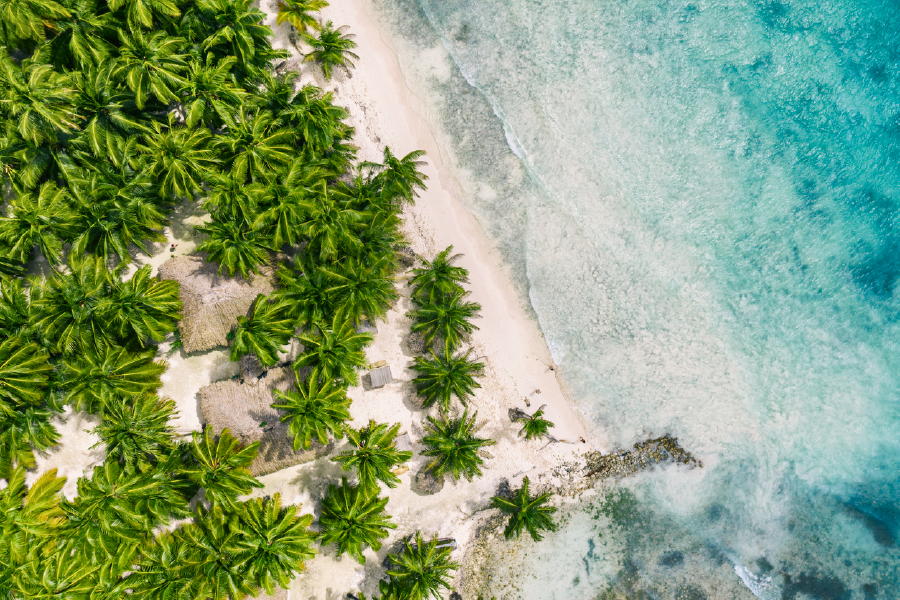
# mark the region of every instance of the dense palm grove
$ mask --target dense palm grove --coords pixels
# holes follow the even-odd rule
[[[394,447],[398,426],[374,423],[358,430],[349,427],[347,387],[358,384],[371,334],[359,332],[359,324],[383,318],[394,301],[402,209],[424,185],[419,151],[398,158],[385,148],[383,163],[357,163],[346,111],[315,85],[297,86],[297,73],[276,74],[287,53],[273,48],[264,14],[248,0],[0,0],[0,112],[3,116],[0,159],[7,185],[6,215],[0,219],[0,473],[8,485],[0,493],[0,595],[9,598],[239,598],[287,585],[313,554],[317,538],[362,562],[365,547],[378,548],[392,525],[378,484],[397,485],[392,468],[412,458]],[[333,459],[359,479],[331,487],[323,503],[319,534],[308,529],[314,519],[275,497],[239,500],[262,485],[248,471],[259,445],[242,446],[227,430],[217,437],[208,429],[183,440],[170,426],[176,405],[157,394],[166,363],[157,359],[157,345],[175,331],[182,310],[177,283],[151,278],[150,267],[128,270],[138,252],[148,253],[163,237],[171,209],[183,201],[201,202],[210,215],[199,249],[226,274],[244,277],[279,258],[276,292],[258,297],[231,333],[231,360],[251,354],[265,366],[277,364],[281,347],[297,335],[305,348],[294,364],[296,387],[274,397],[298,449],[347,435],[352,449]],[[474,437],[475,417],[449,418],[452,397],[466,403],[484,366],[458,350],[471,333],[479,306],[464,299],[465,271],[453,265],[449,249],[414,271],[414,330],[422,334],[430,357],[416,359],[416,386],[427,407],[437,403],[444,416],[429,419],[428,453],[435,476],[479,476],[479,448],[492,442]],[[35,454],[60,443],[51,418],[67,406],[94,414],[106,460],[77,482],[78,495],[70,502],[59,495],[65,481],[50,470],[26,487],[26,470],[36,467]],[[454,568],[449,549],[417,536],[407,542],[380,583],[382,598],[419,600],[448,587]],[[286,0],[279,4],[279,23],[289,21],[312,49],[306,59],[318,61],[325,75],[352,66],[352,41],[338,28],[320,22],[310,13],[327,5],[321,0]],[[42,279],[24,277],[29,262],[45,258],[53,273]]]

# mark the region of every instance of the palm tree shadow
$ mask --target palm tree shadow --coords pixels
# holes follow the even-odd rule
[[[342,475],[347,477],[347,472],[343,471],[340,465],[326,456],[306,464],[303,468],[299,469],[295,477],[290,481],[290,485],[296,485],[299,489],[306,490],[312,500],[310,504],[314,514],[317,520],[321,513],[321,500],[327,492],[329,484],[340,485]]]

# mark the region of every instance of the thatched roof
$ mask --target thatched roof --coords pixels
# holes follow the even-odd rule
[[[323,447],[314,441],[310,450],[294,451],[286,424],[279,422],[283,412],[271,408],[273,389],[287,390],[293,388],[294,376],[289,367],[270,368],[261,378],[248,378],[217,382],[200,389],[200,409],[205,421],[217,435],[225,428],[245,444],[260,441],[259,453],[251,466],[251,471],[254,476],[264,475],[326,455],[333,449],[333,442]]]
[[[183,316],[179,326],[181,338],[185,352],[199,351],[227,345],[226,335],[236,323],[236,317],[246,315],[251,303],[258,294],[270,294],[274,288],[274,270],[267,266],[260,267],[261,274],[251,274],[249,280],[239,276],[231,277],[217,275],[217,264],[206,262],[204,254],[172,257],[158,268],[160,279],[177,281],[180,285],[181,299],[184,305]]]

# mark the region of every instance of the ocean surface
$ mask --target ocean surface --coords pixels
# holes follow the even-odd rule
[[[372,0],[374,16],[387,34],[462,187],[463,200],[499,248],[520,291],[527,296],[568,386],[599,438],[623,448],[650,435],[671,434],[704,463],[703,469],[664,468],[643,474],[563,511],[561,529],[540,543],[500,547],[485,597],[576,600],[593,598],[866,600],[900,598],[900,167],[900,3],[891,1],[585,0]]]

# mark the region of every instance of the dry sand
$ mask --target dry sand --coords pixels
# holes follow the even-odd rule
[[[506,279],[501,262],[479,226],[450,190],[459,190],[426,121],[413,108],[417,104],[406,85],[397,60],[367,12],[365,0],[347,0],[327,8],[322,16],[338,25],[347,25],[359,46],[355,52],[361,57],[350,77],[338,73],[331,82],[324,82],[317,65],[301,65],[287,26],[277,27],[274,16],[275,1],[262,0],[260,7],[270,15],[267,22],[276,34],[276,46],[289,48],[295,55],[285,67],[301,71],[301,81],[335,91],[336,103],[349,109],[361,160],[379,161],[385,144],[399,157],[419,148],[427,152],[428,189],[405,214],[405,232],[415,252],[429,258],[450,244],[463,256],[458,264],[470,270],[471,299],[484,306],[471,346],[487,367],[470,409],[477,410],[482,434],[497,441],[484,465],[484,476],[471,482],[446,483],[441,493],[424,497],[411,490],[411,479],[426,461],[418,455],[426,412],[416,406],[411,382],[413,355],[405,345],[410,323],[405,314],[411,307],[405,280],[397,282],[403,295],[382,324],[367,354],[370,361],[387,360],[395,381],[379,390],[351,389],[353,425],[360,426],[370,420],[402,424],[402,430],[409,433],[417,453],[397,489],[387,491],[390,499],[387,508],[397,526],[379,553],[367,550],[365,567],[348,557],[336,558],[333,547],[323,548],[291,586],[290,598],[344,598],[344,593],[359,590],[371,595],[383,573],[382,562],[388,551],[413,531],[455,538],[460,545],[453,558],[460,562],[479,525],[494,512],[486,507],[504,478],[516,487],[526,474],[544,485],[555,482],[550,469],[596,448],[560,387],[545,341],[527,306]],[[170,361],[161,393],[175,399],[180,414],[175,425],[183,435],[202,426],[198,405],[198,389],[235,372],[224,349],[190,355],[168,352],[170,343],[162,344],[160,357]],[[90,416],[68,413],[58,423],[64,443],[41,459],[32,480],[43,470],[56,467],[70,478],[64,492],[69,498],[75,494],[75,479],[104,457],[101,449],[88,450],[97,438],[84,431],[93,425]],[[340,482],[340,467],[326,458],[261,477],[265,487],[259,494],[281,493],[286,501],[303,504],[302,512],[318,513],[320,501],[329,484]],[[517,436],[520,426],[509,421],[508,411],[512,406],[532,411],[545,403],[547,417],[556,424],[550,433],[567,442],[525,441]],[[165,235],[170,243],[178,243],[176,254],[188,253],[194,246],[190,226],[205,218],[198,205],[180,207]],[[169,243],[155,246],[154,257],[136,257],[135,266],[150,264],[155,268],[170,256]],[[466,571],[462,568],[455,583],[460,586]],[[347,447],[339,441],[338,452]]]

